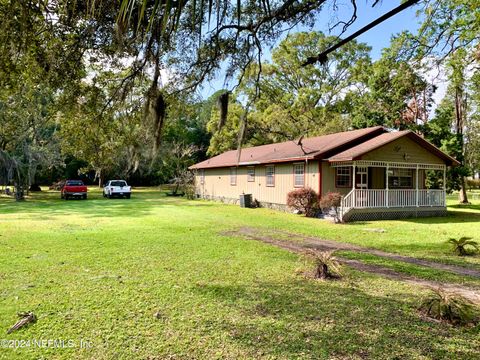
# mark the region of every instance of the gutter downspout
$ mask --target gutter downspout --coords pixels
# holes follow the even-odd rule
[[[386,207],[389,208],[389,164],[387,161],[385,177],[386,185]]]
[[[353,207],[355,208],[357,207],[356,200],[356,163],[354,160],[353,165],[353,176],[352,186],[353,194]]]
[[[444,199],[443,206],[446,207],[446,165],[444,165],[443,172],[443,192],[444,190],[443,199]]]
[[[416,168],[416,206],[418,209],[419,205],[419,166],[417,163]]]
[[[322,163],[320,159],[318,161],[318,171],[319,181],[318,179],[319,185],[319,197],[321,198],[323,194],[322,191]]]
[[[304,173],[305,179],[305,186],[306,188],[309,184],[309,180],[307,180],[308,178],[307,174],[309,174],[308,162],[308,158],[305,158],[305,169]]]

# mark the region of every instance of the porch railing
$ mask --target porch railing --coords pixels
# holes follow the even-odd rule
[[[355,208],[367,208],[420,207],[445,206],[445,194],[444,190],[421,189],[417,190],[413,189],[355,189],[343,197],[342,202],[342,208],[346,209]]]

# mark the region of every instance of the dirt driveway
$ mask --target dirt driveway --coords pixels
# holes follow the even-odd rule
[[[480,278],[480,271],[459,266],[444,264],[386,252],[374,249],[361,247],[356,245],[333,241],[275,230],[270,230],[267,232],[258,229],[247,227],[242,227],[237,230],[226,232],[225,235],[232,236],[237,236],[252,240],[261,241],[293,252],[300,253],[308,249],[314,249],[325,251],[345,250],[350,251],[369,254],[393,260],[417,265],[450,272],[460,275],[465,275]],[[358,260],[345,259],[337,256],[340,262],[357,270],[371,273],[379,275],[383,277],[429,288],[442,288],[446,291],[460,295],[475,303],[480,304],[480,289],[464,286],[457,284],[427,280],[401,273],[385,267],[364,263]]]

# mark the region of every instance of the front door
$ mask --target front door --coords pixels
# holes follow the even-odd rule
[[[368,167],[357,167],[356,174],[356,188],[359,189],[367,189],[368,187]]]

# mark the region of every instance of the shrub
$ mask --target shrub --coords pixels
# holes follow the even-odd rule
[[[29,190],[29,191],[34,192],[40,192],[42,191],[39,185],[37,184],[31,184]]]
[[[48,188],[51,190],[61,190],[65,184],[65,180],[61,180],[59,181],[54,183]]]
[[[196,194],[196,190],[194,185],[192,184],[186,184],[184,187],[184,193],[186,198],[190,200],[196,199],[195,198]]]
[[[340,193],[336,192],[329,192],[323,196],[320,200],[319,204],[320,208],[324,211],[326,211],[333,208],[335,212],[335,220],[337,223],[340,219],[339,209],[341,205],[341,202],[342,196]]]
[[[317,279],[322,279],[337,278],[341,276],[341,266],[337,259],[333,256],[333,252],[329,251],[317,251],[309,249],[310,250],[305,251],[304,256],[308,259],[313,261],[314,265],[313,277]]]
[[[452,244],[453,250],[454,252],[460,256],[465,256],[473,253],[479,250],[479,246],[478,242],[471,240],[473,238],[467,237],[461,237],[460,239],[450,238],[448,241],[448,243]],[[467,247],[469,247],[474,248],[471,250],[467,249]]]
[[[296,210],[304,214],[308,217],[313,217],[317,214],[319,209],[318,202],[318,195],[313,189],[309,188],[302,188],[300,189],[294,190],[288,193],[287,198],[287,206]]]
[[[480,189],[480,179],[467,179],[466,182],[466,184],[469,189],[469,190],[476,189]]]
[[[453,324],[465,324],[471,322],[474,318],[474,306],[462,297],[445,292],[447,291],[440,289],[433,290],[422,302],[419,309],[428,316],[435,319],[449,322]]]

